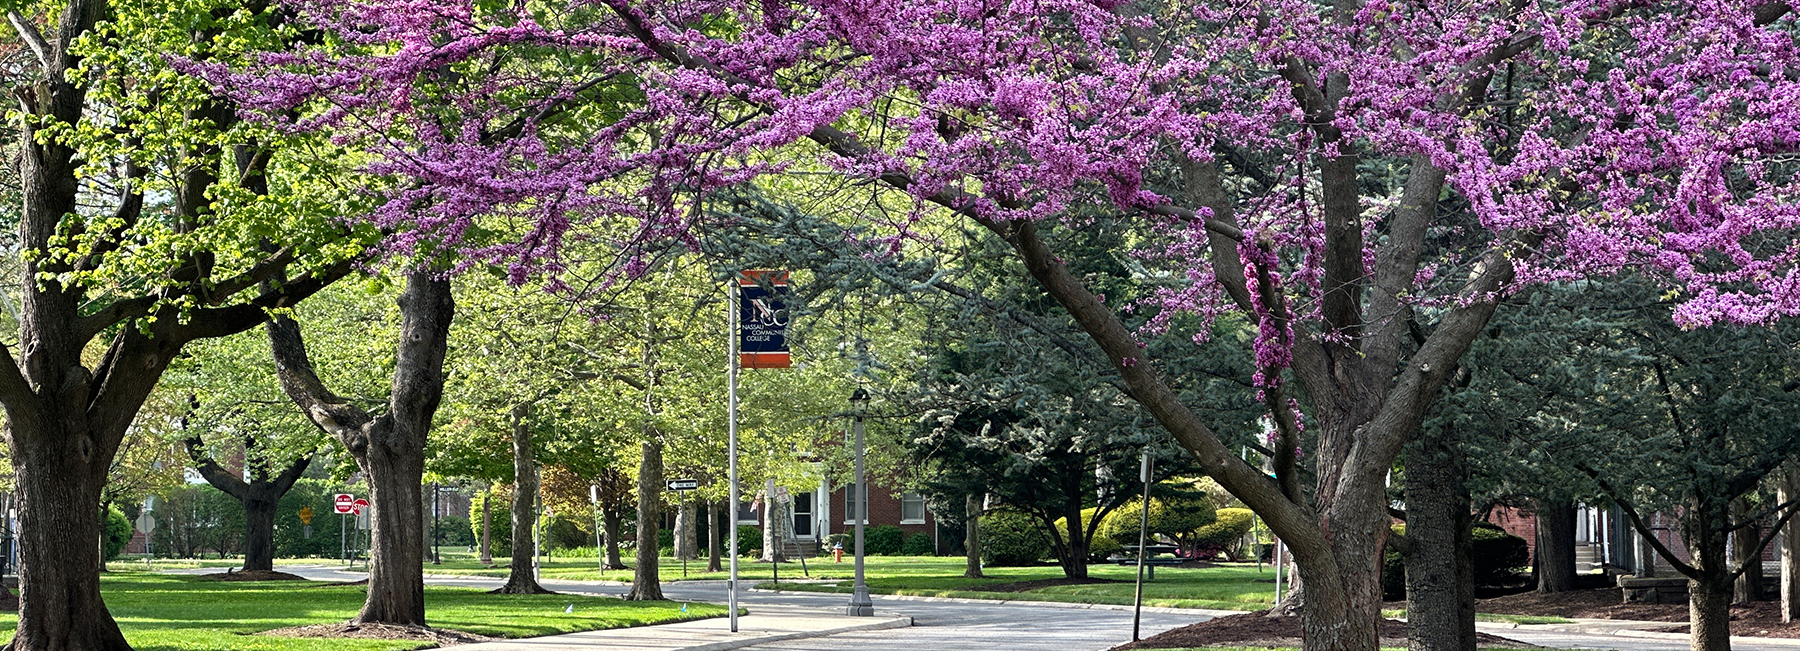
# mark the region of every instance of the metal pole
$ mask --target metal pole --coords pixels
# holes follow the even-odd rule
[[[739,355],[738,327],[739,309],[738,281],[735,277],[727,287],[729,295],[728,306],[728,458],[729,540],[728,615],[730,632],[738,632],[738,610],[737,587],[739,567],[738,557],[739,541],[737,522],[737,511],[740,498],[738,470],[738,442],[737,431]]]
[[[1279,538],[1275,538],[1271,564],[1275,572],[1275,604],[1280,605],[1283,596],[1282,583],[1283,562],[1282,557],[1283,546]]]
[[[1150,499],[1152,458],[1147,447],[1143,452],[1140,468],[1140,480],[1143,484],[1143,496],[1140,517],[1140,538],[1138,547],[1136,584],[1134,594],[1134,608],[1132,638],[1134,642],[1140,640],[1140,626],[1144,576],[1147,553],[1147,517]]]
[[[340,513],[340,557],[348,563],[349,557],[346,527],[345,524],[345,514]]]
[[[855,442],[855,489],[857,507],[852,515],[854,522],[854,586],[852,599],[847,608],[847,614],[853,616],[873,616],[872,602],[865,580],[865,525],[868,508],[866,482],[864,470],[864,431],[862,405],[859,400],[853,422]]]

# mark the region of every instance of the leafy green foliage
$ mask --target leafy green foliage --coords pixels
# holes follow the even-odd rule
[[[871,555],[895,555],[900,553],[905,543],[904,533],[897,525],[878,525],[865,529],[865,553]]]
[[[1215,511],[1210,498],[1203,493],[1192,493],[1178,496],[1162,497],[1152,495],[1147,525],[1149,533],[1153,536],[1161,535],[1190,543],[1200,528],[1215,522]],[[1101,525],[1099,533],[1120,540],[1132,540],[1134,545],[1138,535],[1143,512],[1141,499],[1123,504],[1107,516]]]
[[[1254,515],[1251,510],[1242,508],[1222,508],[1216,510],[1214,521],[1195,530],[1192,537],[1194,546],[1199,550],[1212,549],[1230,552],[1240,545],[1245,535],[1249,533],[1254,525]]]
[[[931,536],[925,533],[915,533],[907,538],[900,550],[898,555],[909,556],[931,556],[936,554],[936,546]]]
[[[998,566],[1019,566],[1039,563],[1051,553],[1051,540],[1044,531],[1042,523],[1032,516],[1009,508],[1000,508],[983,515],[980,521],[981,550],[984,564]]]
[[[102,530],[105,536],[102,552],[104,560],[112,560],[117,558],[131,538],[133,533],[133,525],[123,512],[116,507],[111,507],[104,514]]]

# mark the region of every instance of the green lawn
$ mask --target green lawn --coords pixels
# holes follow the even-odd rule
[[[1089,577],[1119,581],[1111,583],[1043,587],[1026,592],[984,592],[981,587],[1011,582],[1063,578],[1063,572],[1058,566],[985,568],[986,579],[963,579],[964,560],[959,557],[872,557],[867,559],[866,576],[872,594],[1124,604],[1132,604],[1136,567],[1109,565],[1090,565]],[[1200,569],[1158,568],[1155,580],[1144,583],[1144,604],[1150,606],[1250,610],[1268,608],[1274,598],[1273,569],[1246,563],[1222,563],[1215,567]],[[790,583],[785,567],[779,589],[849,593],[851,588],[852,569],[850,563],[832,564],[827,561],[813,577],[842,580],[838,584]],[[764,583],[757,587],[772,588],[776,584]]]
[[[232,650],[255,651],[336,651],[393,650],[419,648],[419,642],[337,639],[310,639],[247,635],[269,629],[346,620],[355,615],[367,594],[363,587],[305,582],[217,582],[188,577],[137,572],[115,572],[103,577],[101,592],[132,645],[142,651]],[[491,595],[479,590],[430,586],[426,588],[427,620],[433,626],[495,636],[524,637],[667,622],[725,615],[723,606],[674,602],[627,602],[615,599],[558,595]],[[0,613],[0,640],[9,640],[16,622],[16,613]],[[573,613],[563,612],[573,604]]]

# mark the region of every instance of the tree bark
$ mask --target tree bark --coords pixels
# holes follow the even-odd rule
[[[269,478],[266,460],[251,458],[255,445],[255,437],[244,438],[245,463],[249,468],[247,480],[223,468],[205,450],[203,441],[196,435],[185,440],[185,446],[197,472],[213,487],[239,500],[245,514],[244,557],[243,571],[272,571],[274,551],[273,530],[279,499],[287,493],[310,465],[311,455],[304,456],[289,464],[273,478]]]
[[[1065,532],[1064,552],[1061,564],[1067,579],[1088,579],[1087,562],[1087,554],[1088,546],[1085,523],[1081,521],[1082,494],[1080,478],[1071,473],[1064,478],[1069,485],[1065,485],[1065,494],[1063,519]],[[1072,495],[1067,489],[1074,488]]]
[[[1474,581],[1472,557],[1470,498],[1464,482],[1465,472],[1460,447],[1438,434],[1425,436],[1409,449],[1405,470],[1406,542],[1404,549],[1408,632],[1408,647],[1413,651],[1469,651],[1476,647]]]
[[[1800,519],[1790,519],[1784,527],[1780,549],[1781,575],[1781,611],[1783,623],[1791,623],[1800,618]],[[1784,504],[1800,497],[1800,470],[1789,469],[1782,474],[1778,495],[1778,503]]]
[[[1572,501],[1566,498],[1540,498],[1535,501],[1535,516],[1537,524],[1537,592],[1548,593],[1572,591],[1576,589],[1575,548],[1575,526],[1576,510]]]
[[[1732,594],[1731,585],[1725,581],[1710,577],[1705,579],[1699,578],[1689,578],[1690,624],[1691,628],[1690,651],[1730,651],[1729,635],[1730,605]]]
[[[492,486],[489,486],[483,497],[482,502],[481,527],[479,545],[479,562],[485,566],[491,566],[493,562],[491,551],[491,504],[495,495]]]
[[[536,508],[539,489],[539,476],[532,443],[529,422],[532,405],[528,402],[521,402],[513,407],[510,414],[512,430],[515,481],[510,514],[512,529],[511,557],[507,583],[491,592],[503,594],[547,594],[552,593],[537,582],[534,570],[534,561],[537,554],[537,539],[534,533],[538,525]]]
[[[707,572],[713,572],[724,571],[721,551],[722,521],[723,508],[721,500],[708,501],[707,508],[708,516],[707,541],[708,559]]]
[[[369,482],[371,495],[370,574],[366,602],[352,623],[382,623],[409,626],[425,626],[422,573],[423,547],[422,490],[425,445],[432,419],[441,400],[444,383],[443,365],[454,304],[449,280],[423,269],[409,273],[407,287],[399,301],[403,319],[388,410],[376,417],[332,393],[320,381],[308,357],[298,324],[285,316],[268,322],[268,331],[280,381],[292,400],[322,429],[337,438],[354,457]]]
[[[965,556],[965,578],[984,578],[981,560],[980,535],[979,530],[980,526],[979,519],[982,513],[982,500],[974,493],[965,496],[965,527],[964,534]]]
[[[664,600],[660,587],[659,562],[660,494],[664,486],[662,462],[663,443],[653,438],[647,438],[641,445],[642,456],[637,485],[637,555],[632,588],[625,598],[629,600]]]
[[[1761,600],[1763,579],[1761,555],[1761,537],[1764,533],[1758,523],[1751,522],[1731,534],[1735,566],[1745,568],[1743,572],[1734,583],[1732,603],[1745,604]],[[1750,508],[1745,498],[1741,497],[1732,502],[1733,522],[1741,522],[1749,518]]]
[[[621,570],[626,568],[622,561],[620,549],[620,539],[624,515],[618,507],[609,508],[603,507],[602,516],[605,531],[606,561],[606,569],[613,570]]]

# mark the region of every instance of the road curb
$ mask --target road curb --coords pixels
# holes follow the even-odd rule
[[[846,633],[912,627],[914,618],[907,616],[897,616],[885,620],[828,629],[777,634],[681,647],[672,651],[726,651],[765,643],[822,637]]]
[[[870,598],[895,601],[910,601],[988,605],[1011,605],[1058,608],[1124,611],[1133,611],[1133,607],[1128,605],[1018,600],[1004,600],[938,597],[906,595],[891,595],[871,594]],[[1239,614],[1250,611],[1232,611],[1211,609],[1189,608],[1154,607],[1147,606],[1142,608],[1143,612],[1167,614],[1195,614],[1210,617],[1220,617]],[[839,594],[807,591],[786,591],[750,588],[745,591],[772,594],[804,595]]]

